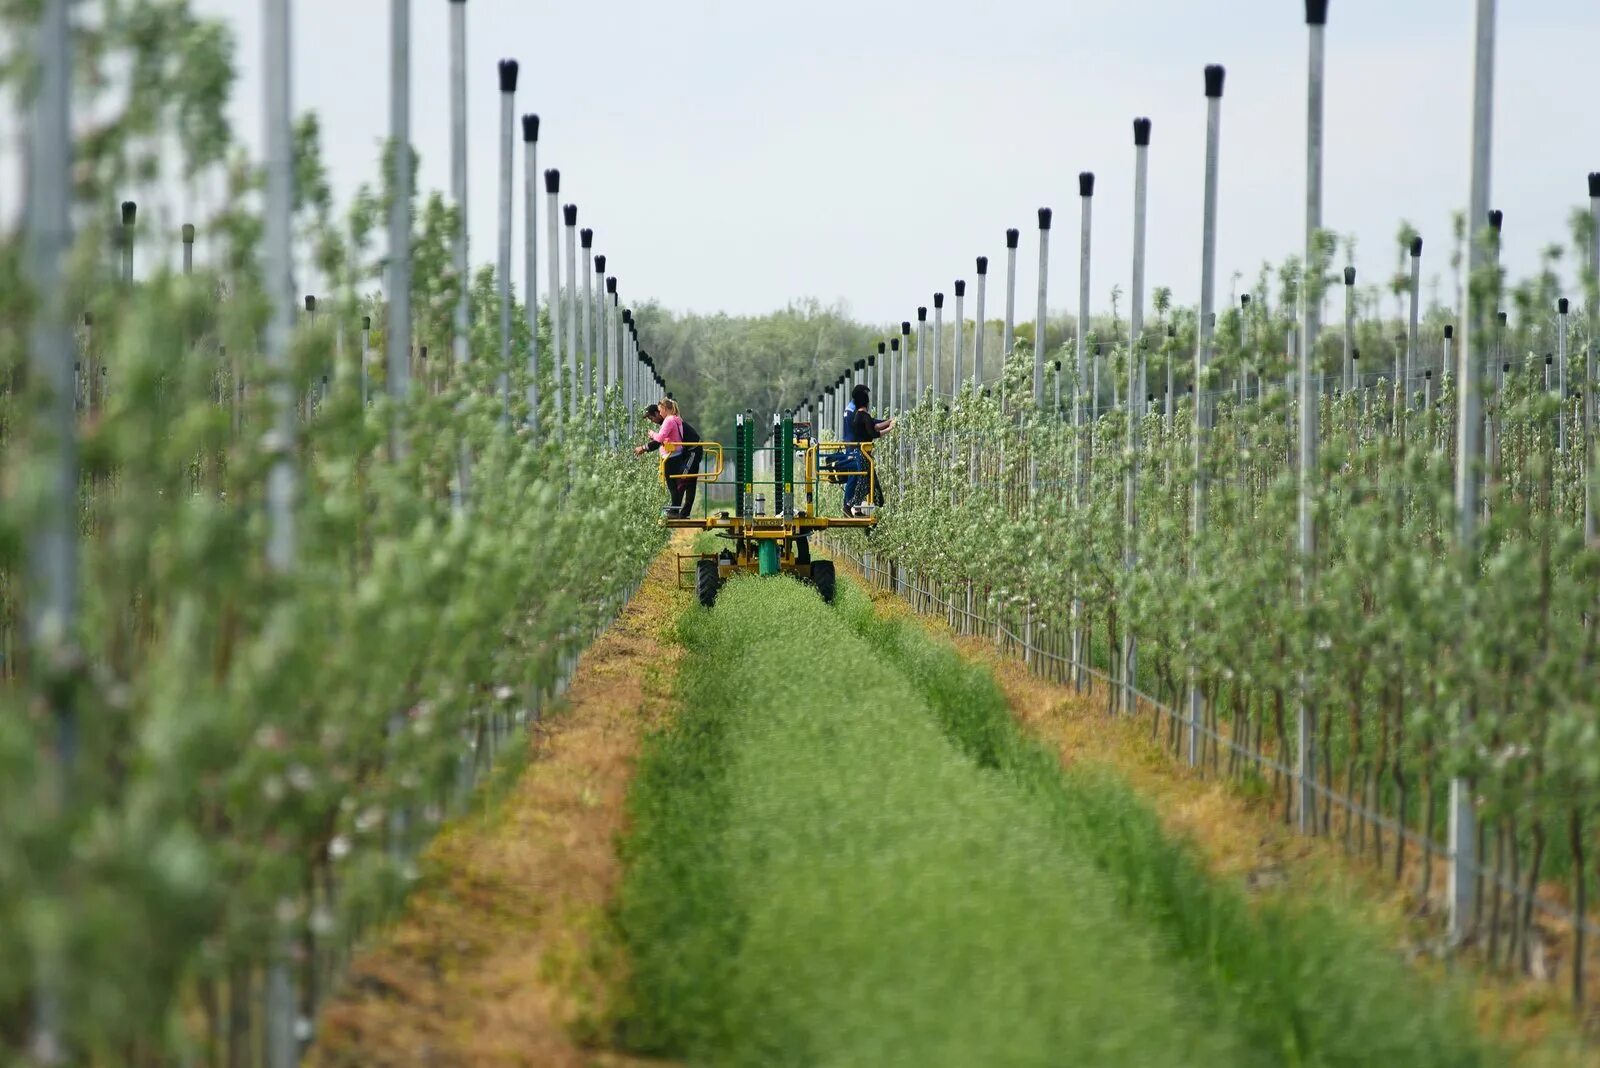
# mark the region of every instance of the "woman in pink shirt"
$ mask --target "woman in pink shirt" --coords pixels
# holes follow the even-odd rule
[[[695,431],[684,422],[676,402],[667,397],[646,411],[651,418],[662,418],[659,426],[650,436],[653,445],[636,447],[635,453],[644,453],[658,444],[665,458],[664,473],[667,479],[671,502],[664,512],[669,518],[686,518],[693,506],[697,481],[692,476],[698,473],[702,450],[696,445],[680,447],[686,440],[695,441]]]

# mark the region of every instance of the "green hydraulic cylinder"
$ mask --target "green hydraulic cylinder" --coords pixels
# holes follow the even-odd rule
[[[758,552],[758,572],[760,576],[768,577],[778,575],[780,571],[780,550],[778,541],[774,539],[767,539],[759,541]]]
[[[793,469],[794,447],[794,425],[792,412],[786,412],[782,420],[779,457],[781,469],[780,476],[782,481],[781,512],[784,516],[792,516],[794,512],[794,490]]]
[[[745,513],[745,487],[744,444],[747,429],[743,415],[736,415],[736,425],[734,449],[735,483],[735,515],[742,517]]]
[[[747,409],[743,419],[746,430],[743,443],[743,472],[742,477],[745,495],[746,516],[754,516],[754,484],[755,472],[754,415],[753,410]]]

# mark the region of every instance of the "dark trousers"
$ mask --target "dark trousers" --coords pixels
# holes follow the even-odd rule
[[[702,450],[696,446],[679,451],[667,459],[665,466],[672,506],[682,515],[687,516],[692,509],[696,495],[698,480],[693,478],[677,478],[673,476],[698,474],[702,459]]]

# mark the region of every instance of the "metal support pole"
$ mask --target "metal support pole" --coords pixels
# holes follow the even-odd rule
[[[1223,66],[1212,65],[1205,68],[1205,92],[1207,100],[1207,128],[1202,236],[1201,300],[1197,336],[1193,390],[1194,402],[1193,422],[1192,539],[1197,546],[1202,539],[1206,523],[1206,493],[1205,456],[1210,414],[1205,398],[1205,371],[1210,359],[1214,326],[1215,268],[1221,105],[1225,74]],[[1200,727],[1203,711],[1203,694],[1199,678],[1192,665],[1188,673],[1187,759],[1190,766],[1198,766],[1201,746]],[[1198,557],[1192,554],[1190,564],[1192,579],[1199,581]],[[1199,620],[1192,620],[1190,625],[1199,627]]]
[[[931,382],[932,395],[936,401],[941,394],[940,388],[943,358],[943,329],[942,312],[945,297],[943,293],[937,292],[933,295],[934,317],[934,349],[932,357]]]
[[[1321,260],[1319,247],[1322,210],[1323,129],[1327,0],[1305,0],[1308,33],[1308,63],[1305,231],[1305,279],[1301,287],[1302,338],[1299,347],[1299,460],[1298,513],[1299,585],[1301,611],[1309,614],[1315,575],[1316,536],[1314,504],[1317,477],[1319,402],[1315,358],[1321,308],[1321,277],[1312,273]],[[1301,652],[1297,678],[1297,731],[1298,827],[1302,834],[1314,834],[1317,827],[1315,783],[1317,754],[1315,748],[1317,716],[1309,663],[1318,645],[1314,635]]]
[[[585,227],[579,234],[582,253],[581,259],[583,270],[583,293],[582,304],[583,394],[587,401],[595,398],[593,304],[593,279],[592,260],[593,230]],[[574,280],[574,294],[576,297],[576,281]]]
[[[1006,306],[1000,368],[1001,405],[1004,409],[1007,371],[1015,340],[1015,310],[1017,249],[1020,236],[1019,230],[1011,228],[1006,230],[1007,264],[1006,295]]]
[[[270,570],[281,576],[293,570],[296,555],[294,441],[296,429],[296,408],[291,381],[290,338],[293,330],[294,268],[293,252],[294,148],[291,72],[291,0],[268,0],[264,12],[266,193],[263,226],[265,245],[265,290],[269,311],[264,345],[273,415],[266,449],[273,457],[267,484],[267,563]],[[409,240],[408,94],[409,12],[406,0],[392,0],[392,128],[397,178],[403,173],[407,181],[396,185],[395,204],[391,211],[391,251],[396,233]],[[294,998],[288,955],[289,931],[274,932],[267,970],[266,1062],[269,1068],[286,1068],[299,1058],[292,1031]],[[392,315],[405,314],[409,323],[409,252],[392,272],[389,300]],[[401,439],[396,431],[396,453]]]
[[[901,412],[914,406],[914,400],[908,403],[908,363],[911,350],[911,325],[909,321],[902,321],[899,351],[896,361],[898,375],[896,393],[896,411]]]
[[[1084,383],[1086,375],[1087,341],[1090,317],[1092,202],[1094,187],[1094,175],[1088,171],[1078,175],[1081,207],[1079,293],[1075,351],[1075,379],[1073,391],[1073,508],[1081,508],[1086,487],[1086,470],[1084,451]],[[1083,667],[1087,656],[1082,625],[1082,601],[1077,588],[1078,577],[1075,573],[1071,578],[1073,596],[1070,607],[1071,623],[1071,643],[1074,687],[1080,687],[1086,676]]]
[[[392,200],[389,213],[388,318],[386,355],[388,392],[396,406],[391,429],[391,453],[398,458],[405,454],[406,447],[401,409],[410,391],[410,361],[412,342],[411,303],[411,210],[412,190],[410,130],[410,0],[391,0],[391,62],[390,139],[392,151]],[[286,45],[283,59],[287,63],[288,53]],[[285,151],[292,154],[292,142]]]
[[[369,394],[371,347],[371,316],[362,316],[360,385],[362,406],[367,407],[370,399]]]
[[[1600,503],[1595,500],[1595,471],[1600,459],[1596,452],[1595,424],[1600,412],[1595,395],[1597,385],[1596,372],[1596,353],[1600,346],[1600,302],[1590,299],[1588,303],[1588,328],[1586,344],[1584,381],[1581,392],[1583,409],[1584,453],[1584,528],[1587,545],[1593,546],[1600,542]],[[1589,276],[1592,285],[1600,285],[1600,172],[1591,172],[1587,177],[1590,206],[1590,221]]]
[[[926,306],[919,306],[917,310],[917,352],[916,375],[916,393],[914,406],[921,403],[925,397],[925,367],[927,360],[927,318],[928,310]]]
[[[79,477],[74,379],[74,344],[66,281],[72,243],[71,212],[72,166],[70,0],[45,0],[33,34],[38,80],[30,116],[24,274],[36,302],[29,323],[28,367],[34,447],[42,464],[36,516],[28,526],[25,609],[28,642],[39,694],[48,701],[53,725],[54,758],[41,768],[50,781],[50,811],[35,814],[41,818],[57,818],[66,806],[76,765],[77,713],[70,684],[60,673],[75,671],[79,573],[78,506]],[[62,973],[67,950],[59,934],[39,948],[36,976],[33,1047],[41,1063],[66,1063],[61,994],[66,977]]]
[[[1459,542],[1466,583],[1473,583],[1477,572],[1477,527],[1480,468],[1482,460],[1480,395],[1483,365],[1479,350],[1487,309],[1475,276],[1489,265],[1490,244],[1482,232],[1482,222],[1489,213],[1496,0],[1475,0],[1473,123],[1467,241],[1469,270],[1468,307],[1461,323],[1461,341],[1456,381],[1459,409],[1456,485]],[[1470,780],[1458,776],[1451,779],[1449,790],[1449,927],[1452,940],[1459,943],[1470,937],[1475,909],[1477,862],[1476,850],[1477,824]],[[1475,702],[1469,692],[1463,708],[1463,718],[1469,722],[1475,714]],[[1471,594],[1463,611],[1471,611]]]
[[[1346,266],[1343,271],[1344,291],[1344,326],[1343,387],[1346,395],[1356,388],[1354,348],[1354,296],[1356,280],[1356,267]]]
[[[1410,248],[1409,305],[1408,328],[1406,347],[1406,359],[1402,384],[1402,410],[1409,410],[1416,366],[1419,357],[1419,315],[1421,268],[1421,258],[1424,240],[1418,236],[1413,238]]]
[[[1087,338],[1090,326],[1092,201],[1094,189],[1094,174],[1083,171],[1078,177],[1081,205],[1080,262],[1078,316],[1076,346],[1073,426],[1081,430],[1084,407],[1084,386],[1087,376]],[[1075,445],[1075,478],[1081,482],[1083,475],[1082,445],[1079,440]]]
[[[1033,389],[1036,409],[1042,408],[1044,399],[1044,370],[1046,355],[1047,305],[1049,250],[1049,238],[1053,212],[1049,207],[1040,207],[1038,211],[1039,249],[1039,262],[1037,286],[1036,326],[1034,344],[1034,360]],[[1057,401],[1056,408],[1059,413],[1059,373],[1056,382]]]
[[[1558,299],[1557,309],[1558,313],[1557,348],[1557,390],[1559,398],[1557,446],[1559,451],[1563,453],[1567,451],[1567,432],[1569,336],[1569,318],[1570,306],[1568,298],[1563,297]]]
[[[453,249],[454,266],[459,292],[453,320],[453,357],[458,370],[465,367],[470,359],[468,340],[470,328],[470,276],[468,206],[466,0],[452,0],[450,7],[451,152],[452,166],[452,196],[457,212]]]
[[[569,385],[569,414],[575,419],[579,416],[582,387],[578,350],[578,322],[576,264],[577,206],[569,203],[563,206],[563,219],[565,226],[565,283],[563,289],[563,318],[566,327],[565,344],[567,359],[567,374]]]
[[[608,301],[605,289],[607,258],[604,254],[596,254],[592,260],[594,275],[595,305],[596,370],[600,397],[604,400],[616,383],[616,372],[611,360],[610,339],[608,316]]]
[[[135,202],[130,200],[122,203],[121,208],[122,227],[121,231],[122,271],[122,279],[125,286],[132,286],[135,266],[134,253],[136,230],[137,206]]]
[[[981,256],[976,259],[977,282],[973,361],[973,390],[976,395],[982,391],[985,330],[985,307],[988,258]]]
[[[956,313],[954,337],[953,370],[951,386],[953,398],[959,394],[961,388],[964,341],[964,301],[966,285],[965,280],[957,280],[953,283],[956,302]]]
[[[181,231],[182,251],[182,273],[186,276],[193,275],[194,257],[195,228],[193,224],[183,224]]]
[[[524,144],[524,209],[525,313],[530,335],[527,366],[528,381],[525,395],[529,410],[528,425],[536,440],[540,430],[541,408],[541,367],[538,298],[538,262],[537,187],[538,177],[537,154],[540,120],[538,114],[526,114],[521,118]]]
[[[560,271],[560,233],[561,217],[559,201],[560,173],[558,169],[547,169],[544,173],[546,196],[548,293],[547,301],[554,395],[553,410],[558,431],[565,421],[567,384],[564,380],[564,365]]]
[[[500,302],[500,337],[497,381],[502,403],[502,427],[510,428],[510,378],[512,310],[511,287],[513,218],[514,126],[514,106],[518,72],[518,61],[507,59],[498,63],[499,86],[501,97],[498,262],[498,286]]]
[[[1125,479],[1125,517],[1126,533],[1124,562],[1127,584],[1124,609],[1123,680],[1121,703],[1124,714],[1135,713],[1137,642],[1135,633],[1136,607],[1133,602],[1132,591],[1138,556],[1138,520],[1137,495],[1139,475],[1139,440],[1140,421],[1135,400],[1142,395],[1143,334],[1148,176],[1148,149],[1152,125],[1148,118],[1134,119],[1135,173],[1132,269],[1130,313],[1130,346],[1128,366],[1128,405],[1127,420],[1128,463]]]

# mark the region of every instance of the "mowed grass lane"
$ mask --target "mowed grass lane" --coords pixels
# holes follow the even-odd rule
[[[1189,894],[1177,846],[1147,842],[1138,861],[1117,863],[1108,856],[1157,825],[1128,816],[1130,799],[1063,774],[1017,732],[992,681],[908,625],[879,622],[857,592],[832,609],[792,580],[732,582],[713,611],[691,610],[682,619],[681,711],[674,728],[648,745],[635,782],[621,919],[634,964],[633,1003],[622,1028],[629,1046],[707,1064],[1227,1064],[1344,1063],[1309,1055],[1315,1031],[1269,988],[1278,975],[1239,974],[1262,960],[1208,949],[1208,939],[1283,937],[1283,930],[1258,928],[1241,904],[1235,925],[1183,921],[1174,893]],[[1381,1021],[1342,1002],[1329,1007],[1340,1024],[1400,1028],[1360,1043],[1364,1052],[1413,1064],[1476,1064],[1471,1044],[1436,1033],[1434,1009]],[[1076,795],[1120,844],[1086,843]],[[1205,883],[1196,909],[1215,908]]]

